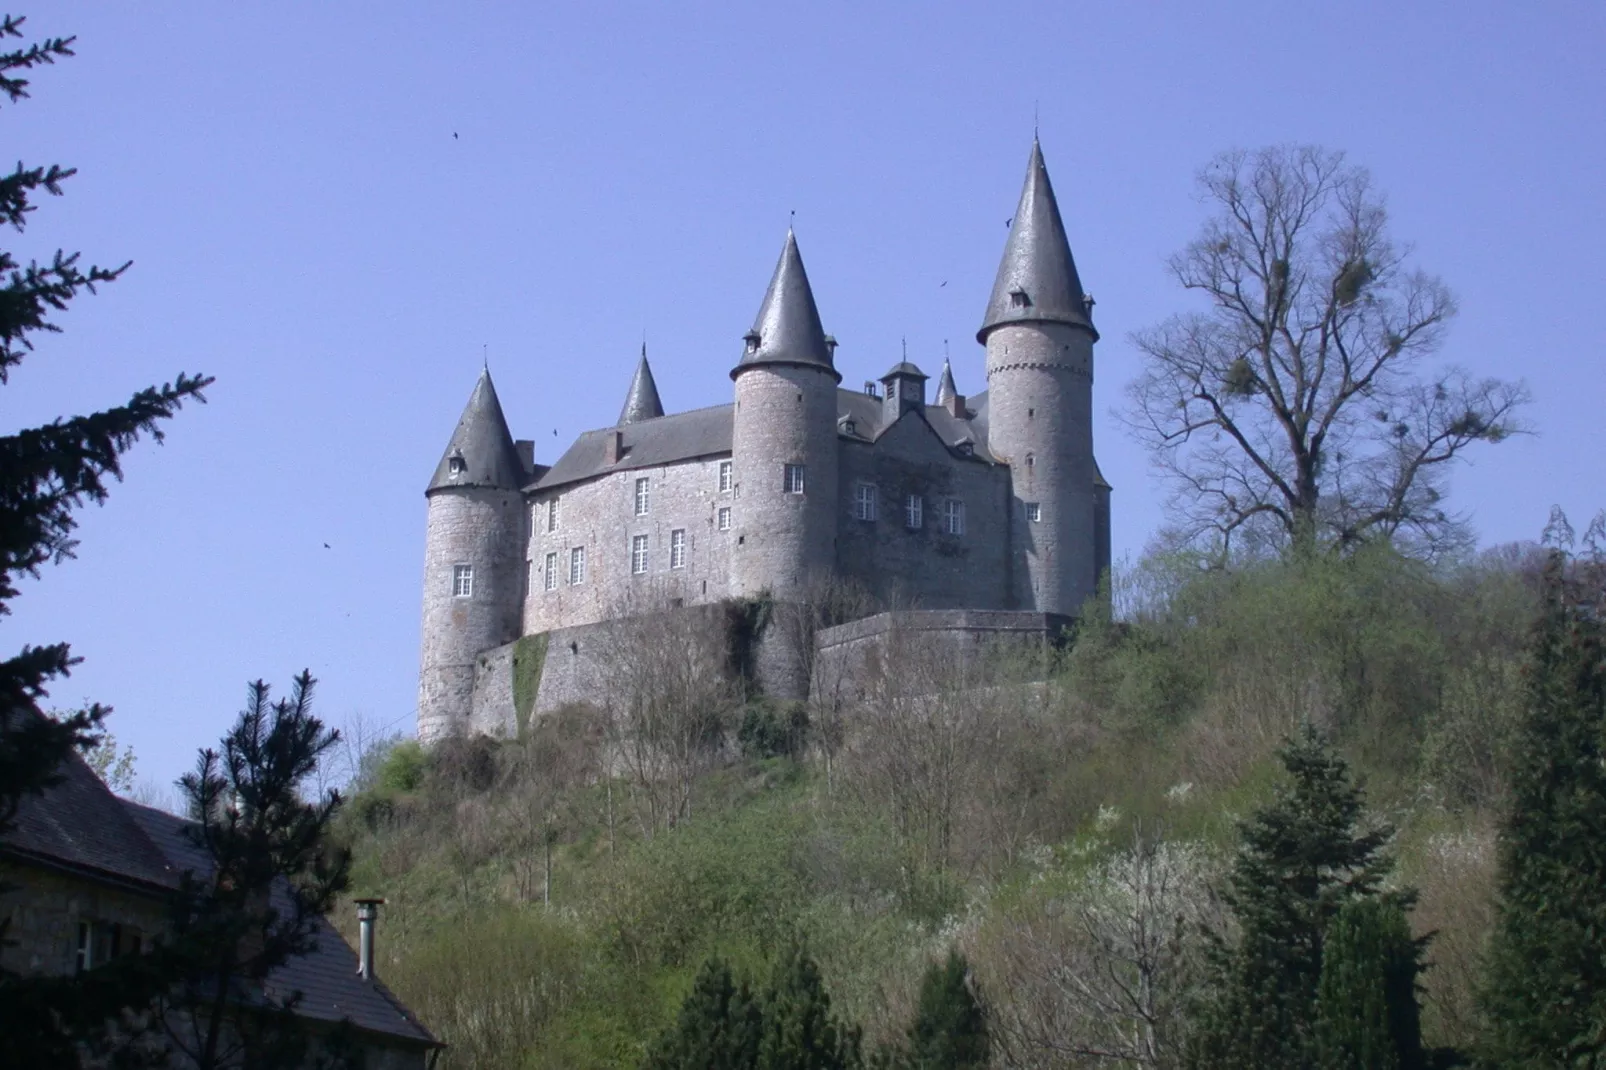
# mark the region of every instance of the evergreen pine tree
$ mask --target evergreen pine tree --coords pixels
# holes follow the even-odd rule
[[[759,1070],[851,1070],[859,1066],[859,1039],[857,1030],[842,1025],[831,1015],[829,998],[824,988],[817,966],[801,946],[793,944],[777,959],[770,983],[762,998],[762,1028],[756,1065]]]
[[[1323,953],[1317,1000],[1316,1034],[1321,1070],[1421,1070],[1424,1064],[1415,981],[1420,971],[1420,947],[1410,932],[1406,914],[1399,904],[1375,897],[1352,900],[1340,910],[1329,927]]]
[[[968,965],[958,951],[950,950],[945,962],[928,967],[923,979],[915,1018],[909,1029],[906,1065],[911,1070],[983,1070],[988,1064],[990,1049],[988,1026],[984,1010],[967,984]]]
[[[1346,764],[1309,725],[1279,752],[1288,779],[1277,787],[1273,800],[1239,826],[1242,841],[1224,897],[1242,934],[1235,948],[1217,948],[1210,1001],[1195,1012],[1196,1028],[1189,1044],[1188,1063],[1202,1070],[1253,1067],[1301,1068],[1315,1065],[1314,1022],[1325,935],[1334,916],[1350,901],[1375,895],[1393,863],[1384,848],[1393,831],[1385,826],[1362,830],[1362,794],[1351,782]],[[1411,902],[1410,894],[1393,893],[1388,898],[1404,907]]]
[[[1533,639],[1525,715],[1512,768],[1512,806],[1502,834],[1500,852],[1499,915],[1490,950],[1484,998],[1488,1021],[1486,1056],[1492,1066],[1606,1068],[1606,629],[1601,616],[1606,607],[1606,563],[1599,557],[1571,562],[1558,552],[1549,560],[1544,577],[1542,610]]]
[[[761,1012],[746,982],[737,984],[727,964],[714,957],[705,962],[679,1011],[676,1024],[664,1032],[644,1062],[644,1070],[750,1070],[757,1065]]]

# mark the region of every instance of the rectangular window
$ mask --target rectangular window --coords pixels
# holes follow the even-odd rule
[[[141,940],[139,930],[118,924],[99,921],[80,921],[78,929],[78,941],[75,958],[76,969],[80,972],[102,966],[123,954],[137,954],[141,949]]]
[[[546,517],[546,529],[547,533],[553,533],[557,531],[558,527],[559,506],[558,499],[554,497],[547,502]]]
[[[637,535],[632,537],[631,544],[631,572],[636,575],[645,574],[648,570],[648,547],[649,537],[645,535]]]
[[[945,501],[944,518],[944,529],[947,534],[954,535],[964,535],[965,523],[964,502],[954,499],[949,499]]]
[[[793,494],[802,494],[804,490],[804,466],[800,464],[789,464],[784,466],[784,488],[786,493]]]
[[[1040,522],[1041,516],[1040,503],[1034,502],[1028,502],[1026,505],[1026,516],[1028,521],[1033,522]]]
[[[871,484],[858,484],[855,489],[855,497],[854,514],[857,519],[874,522],[877,518],[877,488]]]
[[[586,552],[584,546],[577,546],[570,549],[569,566],[569,585],[576,585],[581,584],[585,581],[586,563]]]
[[[670,569],[677,569],[683,568],[685,564],[686,546],[686,533],[684,529],[673,529],[670,536]]]
[[[453,596],[463,598],[472,597],[474,576],[472,564],[456,564],[453,571]]]
[[[732,516],[732,511],[730,507],[720,507],[717,512],[717,527],[719,531],[729,531],[731,528]]]
[[[556,550],[545,554],[544,573],[544,589],[551,592],[558,587],[558,555]]]
[[[731,461],[721,461],[718,467],[718,492],[723,493],[731,492],[733,483],[733,465]]]
[[[634,501],[635,515],[640,516],[647,515],[649,508],[649,480],[646,476],[635,480],[635,496]]]
[[[923,525],[923,496],[911,494],[906,497],[906,527],[910,530],[920,530]]]

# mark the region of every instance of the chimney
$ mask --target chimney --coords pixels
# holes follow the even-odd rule
[[[533,472],[535,465],[535,443],[530,440],[515,440],[515,448],[526,474]]]
[[[617,463],[622,455],[623,447],[623,432],[618,430],[605,432],[604,453],[604,463],[611,465]]]
[[[966,411],[965,409],[966,399],[964,395],[955,394],[948,400],[948,409],[951,415],[957,418],[964,419]]]
[[[359,946],[359,962],[358,977],[367,980],[375,980],[374,945],[374,933],[378,912],[378,907],[386,901],[382,898],[364,898],[355,900],[357,907],[360,927]]]

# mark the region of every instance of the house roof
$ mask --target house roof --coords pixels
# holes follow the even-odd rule
[[[270,974],[266,981],[267,995],[279,1002],[299,991],[298,1016],[334,1023],[349,1021],[353,1027],[366,1032],[380,1034],[411,1045],[433,1047],[441,1044],[379,980],[359,977],[357,955],[328,920],[320,916],[314,921],[316,946],[311,953],[293,958]],[[211,866],[210,856],[185,831],[196,823],[128,800],[115,800],[176,871],[203,875]],[[270,902],[283,915],[292,909],[287,886],[276,886]]]

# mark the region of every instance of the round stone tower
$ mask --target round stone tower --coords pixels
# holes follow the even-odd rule
[[[1013,486],[1011,525],[1014,545],[1014,602],[1019,608],[1068,615],[1078,615],[1085,600],[1096,592],[1100,569],[1098,472],[1092,442],[1093,344],[1099,337],[1091,322],[1091,301],[1084,295],[1040,148],[1034,138],[1028,172],[978,340],[987,348],[989,450],[1010,464]]]
[[[521,491],[527,473],[511,437],[488,370],[483,371],[428,487],[421,658],[417,729],[424,744],[469,727],[476,658],[481,652],[519,638],[525,579],[526,512]]]
[[[790,232],[752,330],[745,337],[745,351],[731,375],[735,383],[732,453],[735,494],[730,568],[733,594],[750,598],[765,590],[783,600],[815,577],[835,570],[838,515],[837,386],[841,379],[833,364],[833,344],[826,338],[794,234]]]

